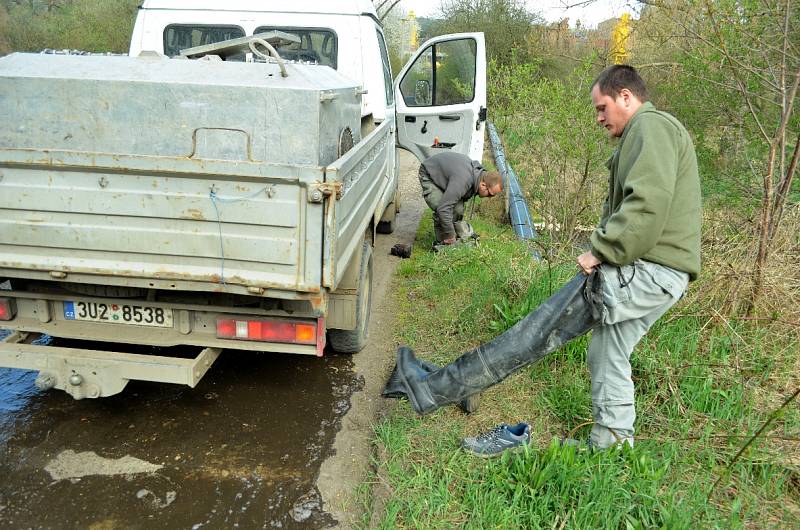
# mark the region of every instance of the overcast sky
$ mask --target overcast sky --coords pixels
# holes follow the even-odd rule
[[[631,6],[637,6],[636,0],[595,0],[585,7],[574,7],[568,9],[564,6],[580,3],[580,0],[526,0],[531,11],[540,13],[546,20],[553,22],[566,17],[570,18],[570,25],[574,26],[576,20],[581,19],[583,26],[595,27],[600,22],[612,17],[617,17],[624,12],[635,13]],[[441,0],[401,0],[401,5],[406,11],[413,10],[417,16],[435,16],[439,11]]]

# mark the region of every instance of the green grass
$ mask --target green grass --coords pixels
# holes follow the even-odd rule
[[[587,338],[579,339],[483,393],[480,410],[468,416],[451,406],[420,419],[404,401],[375,427],[376,479],[390,492],[364,527],[441,529],[540,528],[800,528],[800,449],[800,414],[795,403],[724,475],[735,453],[794,387],[797,343],[785,337],[775,341],[766,328],[716,323],[685,300],[654,326],[636,349],[631,363],[637,391],[637,439],[635,448],[595,453],[582,452],[552,444],[553,438],[588,436],[591,418],[590,384],[585,361]],[[433,236],[429,214],[421,223],[414,257],[399,266],[397,341],[413,346],[420,356],[436,363],[447,363],[464,351],[497,335],[520,319],[577,271],[573,262],[538,266],[507,228],[479,218],[471,220],[482,237],[480,246],[433,254],[425,251]],[[458,449],[460,439],[504,421],[510,423],[521,420],[531,423],[534,442],[527,451],[488,461],[469,457]],[[726,476],[712,492],[716,479]],[[702,290],[702,281],[691,287]]]

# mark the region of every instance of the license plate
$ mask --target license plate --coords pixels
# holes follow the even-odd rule
[[[136,304],[87,302],[79,301],[64,301],[64,317],[68,320],[75,320],[158,327],[173,327],[173,321],[172,310],[153,306]]]

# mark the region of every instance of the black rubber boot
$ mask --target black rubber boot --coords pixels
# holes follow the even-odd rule
[[[390,376],[382,393],[382,397],[399,399],[407,397],[405,391],[405,386],[397,373],[396,365]],[[480,393],[463,398],[458,404],[463,411],[468,414],[475,412],[478,409],[480,401]],[[426,372],[430,373],[440,369],[435,364],[418,358],[419,363]]]
[[[490,342],[465,353],[453,362],[430,373],[409,347],[400,347],[398,351],[396,370],[403,387],[402,392],[407,396],[415,411],[422,415],[428,414],[445,405],[458,402],[464,398],[478,393],[500,382],[517,370],[539,360],[572,339],[585,334],[600,323],[603,309],[602,304],[601,277],[597,271],[588,276],[580,273],[527,316],[507,331]]]

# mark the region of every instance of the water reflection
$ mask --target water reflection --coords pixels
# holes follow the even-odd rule
[[[13,436],[17,422],[24,419],[21,414],[30,415],[31,411],[25,409],[32,397],[41,392],[33,385],[38,372],[34,371],[5,368],[0,368],[0,449],[4,448],[8,440]],[[47,335],[43,335],[32,343],[42,345],[49,345],[53,338]],[[10,334],[9,330],[0,328],[0,341]]]

